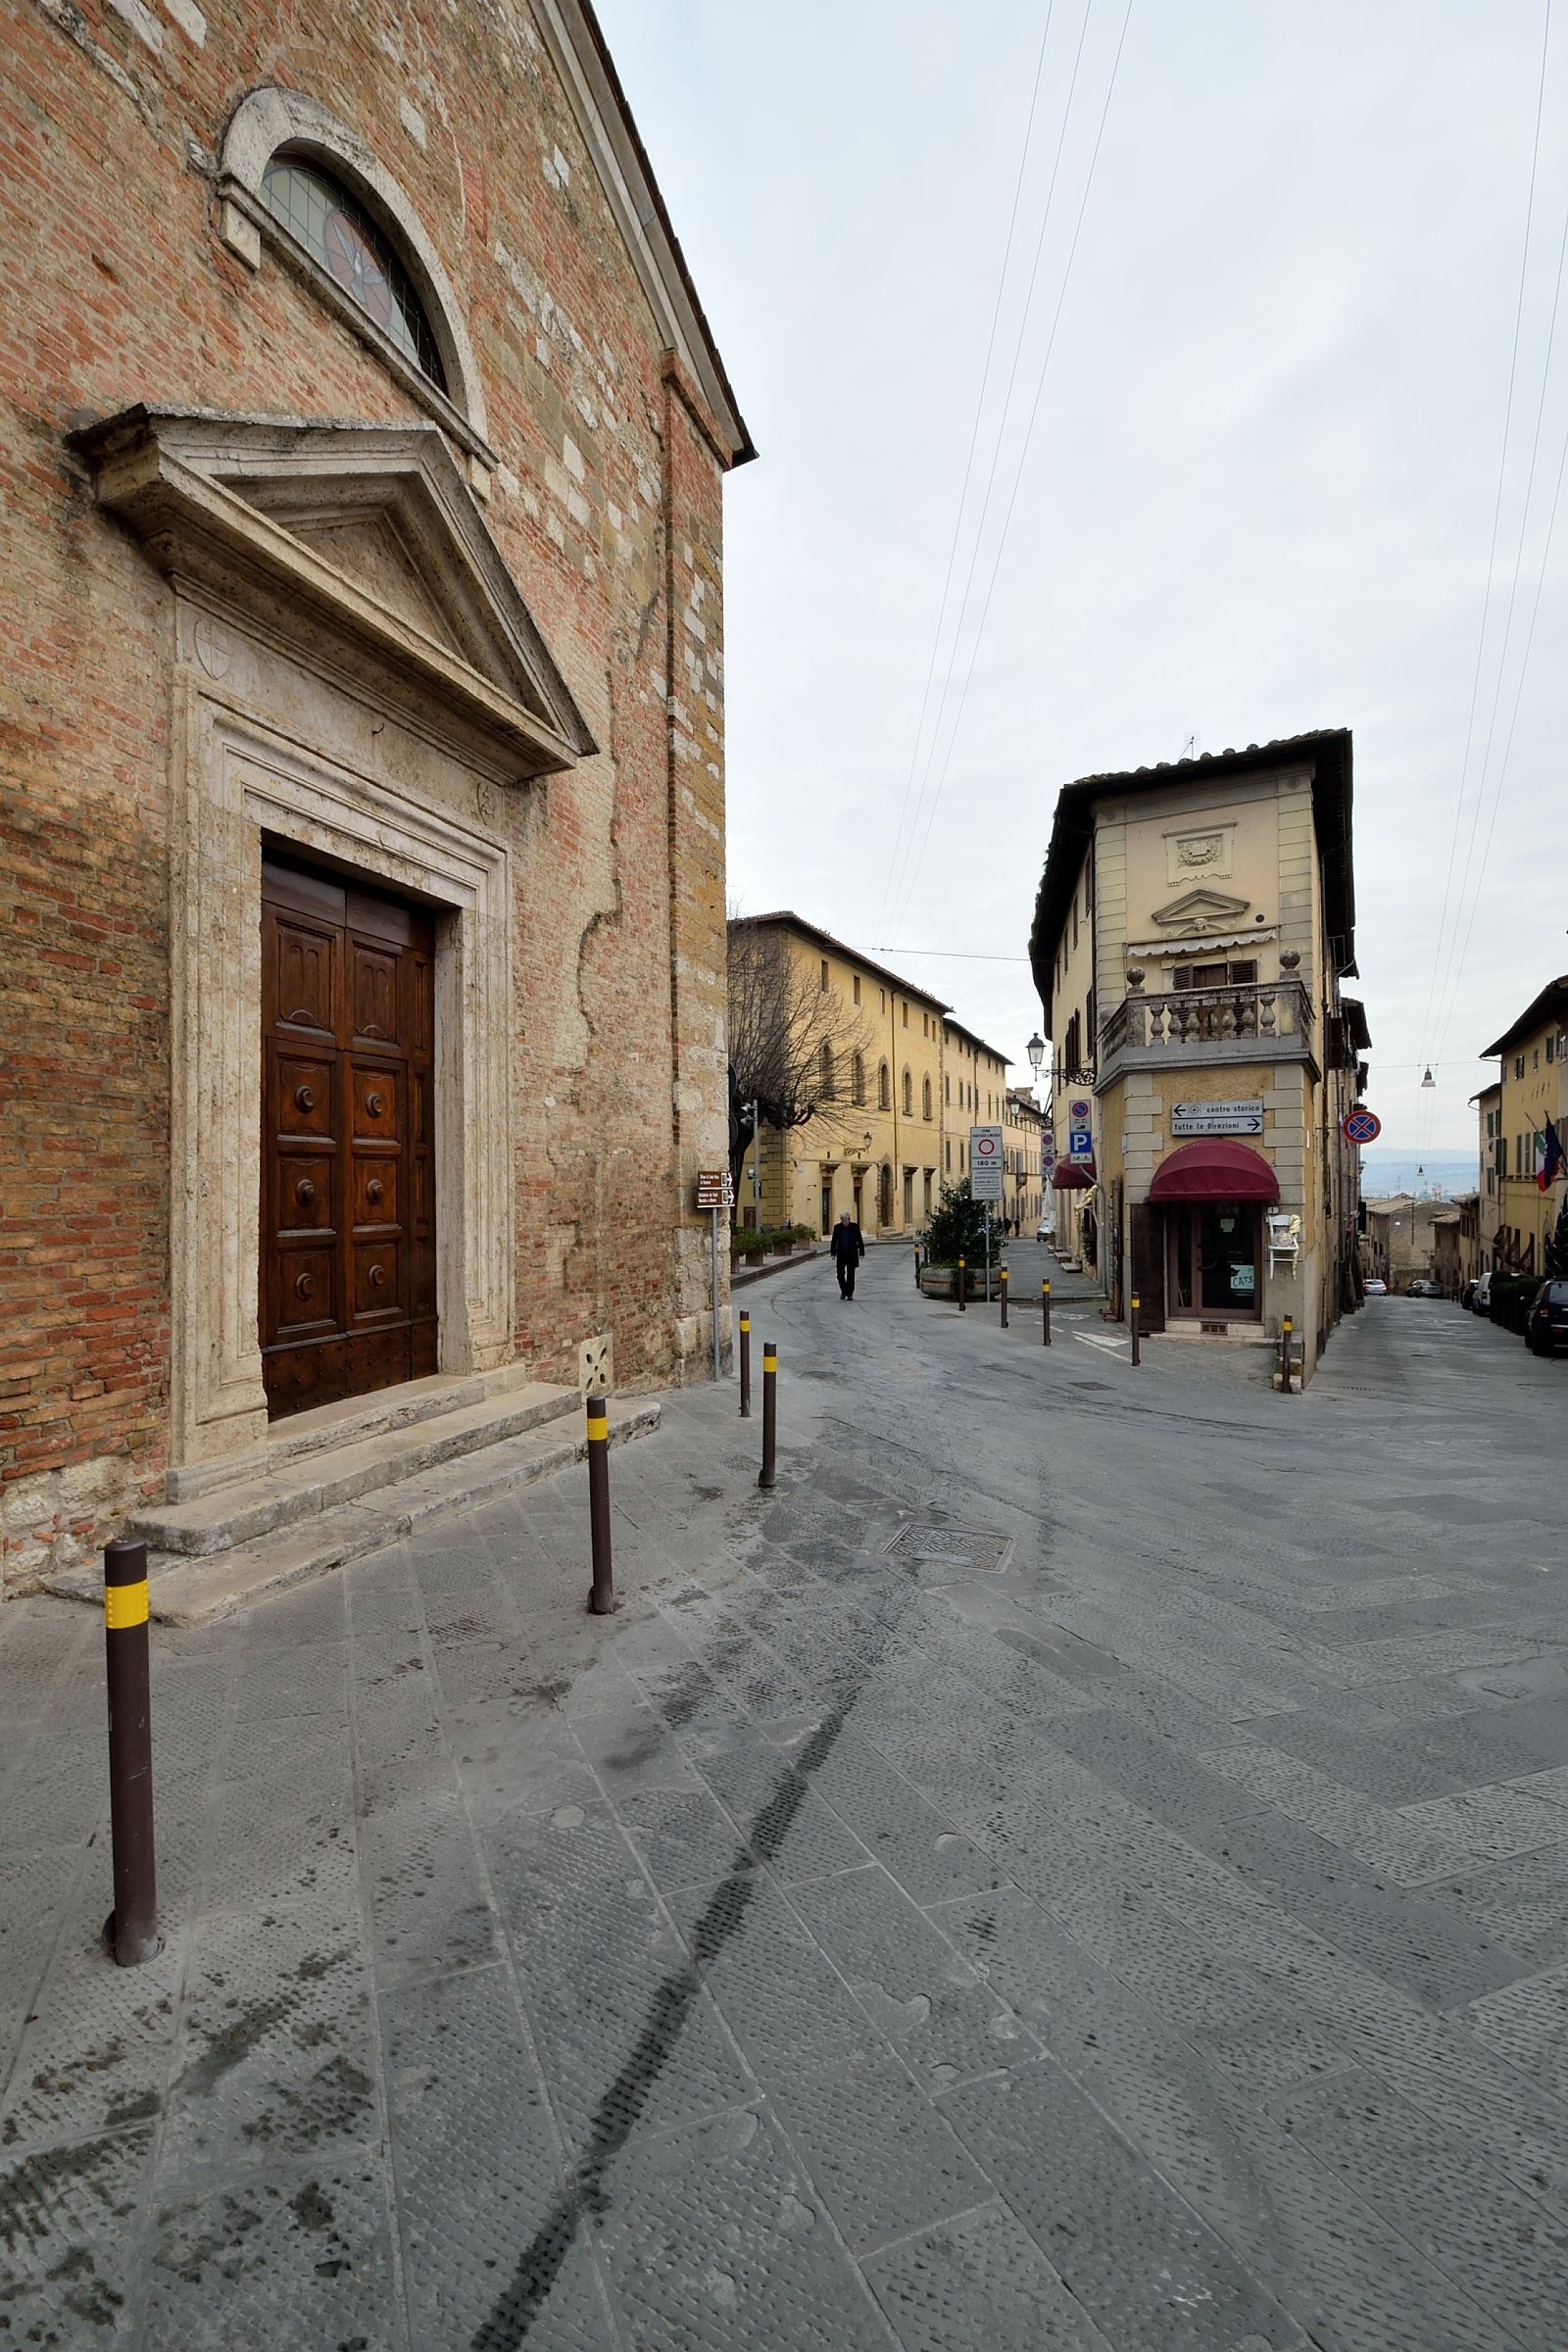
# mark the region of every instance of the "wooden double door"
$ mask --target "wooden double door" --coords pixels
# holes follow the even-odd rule
[[[260,1293],[264,1381],[272,1417],[376,1390],[437,1370],[433,1090],[434,940],[429,911],[369,886],[268,850],[262,876],[264,1091]]]

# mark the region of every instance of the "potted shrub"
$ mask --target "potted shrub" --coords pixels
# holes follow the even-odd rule
[[[921,1289],[928,1297],[956,1298],[958,1259],[961,1255],[965,1262],[965,1296],[974,1301],[986,1298],[986,1204],[973,1200],[967,1176],[955,1186],[943,1185],[939,1205],[932,1213],[925,1234],[926,1263],[921,1272]],[[990,1243],[991,1296],[999,1297],[1003,1240],[993,1218]]]

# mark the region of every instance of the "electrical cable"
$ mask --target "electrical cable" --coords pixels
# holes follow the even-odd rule
[[[1536,194],[1551,8],[1551,0],[1545,0],[1543,42],[1526,219],[1503,431],[1481,622],[1449,857],[1421,1038],[1423,1051],[1430,1042],[1432,1016],[1438,992],[1455,858],[1460,833],[1477,709],[1479,703],[1505,482]],[[1462,906],[1481,805],[1480,786],[1458,901]]]
[[[1027,287],[1021,309],[1002,413],[996,429],[986,484],[977,520],[941,695],[904,854],[905,870],[918,834],[920,815],[942,733],[942,726],[954,678],[1062,160],[1094,0],[1087,0],[1082,23]],[[892,893],[896,905],[900,888],[897,861]]]
[[[963,516],[977,446],[1029,152],[1054,1],[1049,0],[1019,164],[979,394],[956,517],[910,762],[873,940],[878,935],[897,865],[910,792],[920,754],[926,715],[940,653],[950,592],[961,535]]]
[[[994,596],[1066,297],[1132,14],[1133,0],[1127,0],[1127,5],[1050,333],[996,551],[980,618],[971,649],[960,699],[920,848],[890,929],[895,929],[908,911],[947,779]]]

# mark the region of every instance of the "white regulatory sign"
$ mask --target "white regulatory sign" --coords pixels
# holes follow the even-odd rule
[[[1263,1130],[1263,1103],[1261,1099],[1178,1102],[1171,1107],[1170,1130],[1174,1138],[1189,1137],[1261,1134]]]
[[[1000,1201],[1004,1198],[1004,1130],[999,1126],[974,1126],[970,1129],[969,1155],[972,1199],[986,1201]]]

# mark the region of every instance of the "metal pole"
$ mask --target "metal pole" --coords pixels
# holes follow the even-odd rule
[[[1293,1327],[1293,1318],[1287,1314],[1282,1321],[1281,1361],[1281,1394],[1291,1393],[1291,1347]]]
[[[913,1249],[915,1276],[917,1291],[919,1286],[921,1255],[919,1244],[915,1244]]]
[[[1042,1279],[1043,1344],[1048,1348],[1051,1345],[1051,1284],[1049,1279]]]
[[[610,1614],[618,1606],[612,1584],[611,1515],[608,1470],[608,1409],[605,1396],[591,1396],[586,1403],[589,1504],[593,1581],[587,1604],[590,1613]]]
[[[721,1378],[718,1237],[718,1211],[716,1206],[710,1210],[711,1289],[713,1376],[716,1383]]]
[[[742,1311],[739,1321],[739,1343],[740,1417],[751,1418],[751,1326],[749,1312]]]
[[[762,1490],[772,1490],[775,1485],[776,1428],[776,1386],[777,1354],[775,1343],[763,1342],[763,1447],[762,1464],[759,1485]]]
[[[104,1940],[120,1966],[132,1967],[153,1958],[158,1951],[155,1840],[151,1772],[149,1623],[146,1543],[122,1538],[107,1544],[104,1555],[106,1653],[114,1893],[116,1905],[104,1927]]]
[[[965,1259],[960,1254],[957,1264],[958,1311],[966,1311],[965,1283]]]
[[[987,1203],[984,1214],[986,1284],[986,1299],[989,1303],[991,1272],[991,1225],[989,1203]]]
[[[1140,1347],[1139,1314],[1140,1301],[1138,1296],[1131,1297],[1130,1305],[1131,1358],[1134,1367],[1141,1363]]]
[[[1008,1269],[1004,1265],[1000,1272],[1001,1294],[1001,1328],[1007,1328],[1008,1320],[1007,1312],[1008,1300]]]

